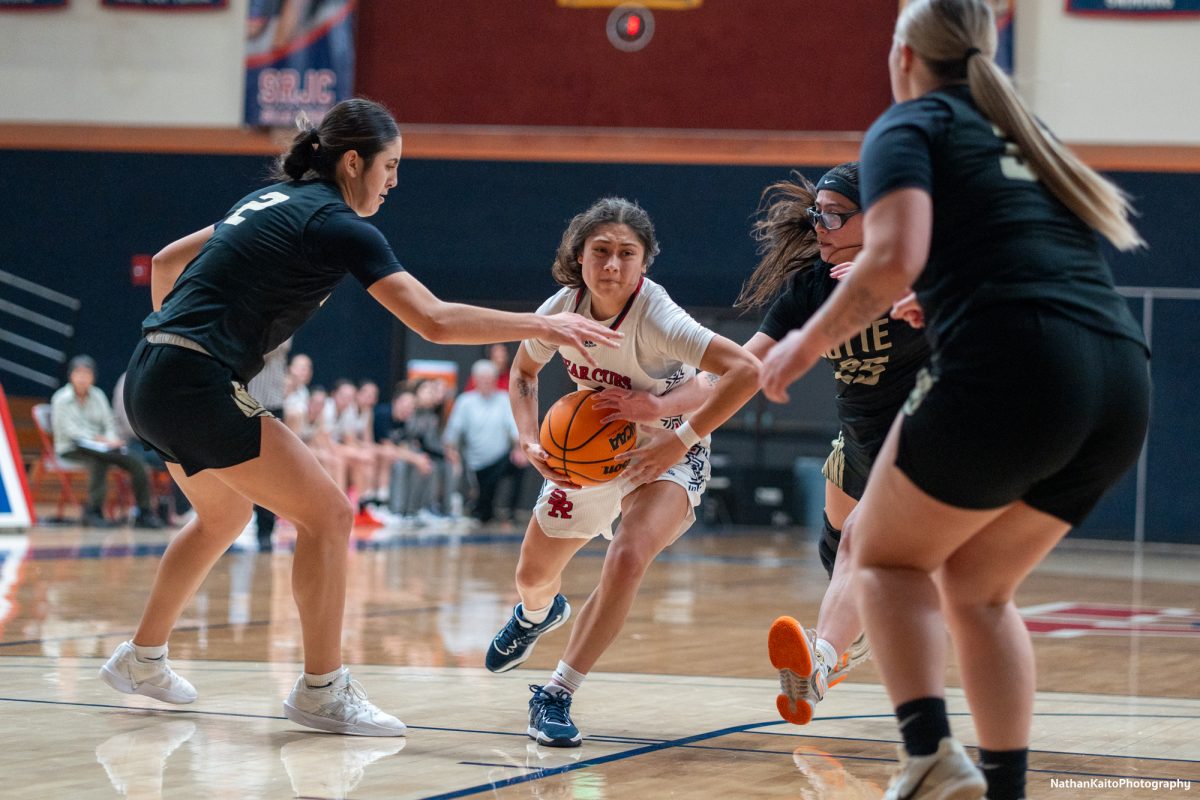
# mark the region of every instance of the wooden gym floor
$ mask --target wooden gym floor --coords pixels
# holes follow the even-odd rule
[[[355,539],[345,637],[347,659],[375,702],[410,725],[407,738],[380,739],[328,736],[302,730],[282,717],[281,703],[300,670],[300,636],[289,588],[290,553],[231,552],[223,557],[181,621],[171,644],[174,664],[201,692],[195,705],[181,708],[115,693],[96,679],[97,669],[116,644],[131,635],[167,534],[59,528],[0,538],[0,795],[9,798],[575,798],[878,798],[894,764],[897,736],[889,704],[870,663],[830,692],[810,726],[781,723],[774,709],[777,682],[765,654],[765,633],[773,617],[787,612],[812,625],[827,580],[803,531],[694,530],[663,555],[646,579],[625,630],[577,696],[574,714],[586,741],[576,750],[537,748],[525,737],[527,684],[544,681],[566,643],[566,628],[547,636],[523,668],[495,676],[482,669],[484,649],[515,601],[512,583],[520,536],[514,532],[377,532]],[[1200,789],[1200,547],[1134,553],[1130,546],[1068,542],[1040,567],[1018,598],[1034,634],[1039,676],[1028,795],[1032,798],[1165,798]],[[604,544],[593,543],[569,567],[563,591],[580,605],[600,573]],[[953,688],[948,697],[956,735],[969,745],[976,742],[961,692]]]

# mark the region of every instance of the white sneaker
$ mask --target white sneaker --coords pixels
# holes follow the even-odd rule
[[[842,654],[828,676],[828,686],[832,687],[843,681],[850,671],[870,658],[871,650],[864,631],[851,644],[847,651]]]
[[[343,669],[342,674],[327,687],[313,688],[308,686],[302,674],[284,704],[285,717],[298,724],[332,733],[368,736],[403,736],[407,727],[399,719],[382,711],[368,700],[365,691],[357,681],[351,680],[349,670]]]
[[[344,798],[361,782],[366,767],[382,758],[396,754],[406,746],[406,740],[402,738],[389,740],[336,737],[303,734],[299,738],[284,745],[280,751],[280,756],[290,779],[296,797]]]
[[[187,704],[197,700],[197,692],[191,684],[172,670],[166,656],[159,660],[149,661],[139,661],[131,641],[126,641],[120,645],[99,672],[100,679],[112,688],[127,694],[139,694],[172,704]]]
[[[986,782],[982,772],[974,765],[957,740],[947,737],[940,740],[936,753],[925,756],[909,756],[901,745],[899,749],[900,767],[889,784],[883,800],[981,800],[985,796]]]

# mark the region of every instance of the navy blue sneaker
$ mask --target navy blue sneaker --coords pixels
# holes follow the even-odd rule
[[[488,670],[497,673],[505,672],[518,666],[530,657],[536,640],[543,634],[558,628],[569,619],[571,608],[562,594],[556,594],[549,613],[543,622],[536,624],[525,621],[519,614],[520,604],[514,608],[512,616],[502,629],[497,633],[488,649],[485,659],[485,664]]]
[[[534,696],[529,701],[530,716],[527,734],[540,745],[552,747],[580,747],[582,737],[570,717],[570,707],[573,698],[566,690],[548,691],[543,686],[531,685],[529,687]]]

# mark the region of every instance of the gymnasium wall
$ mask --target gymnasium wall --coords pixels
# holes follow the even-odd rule
[[[358,88],[388,103],[406,123],[622,126],[834,131],[863,129],[889,102],[885,58],[897,0],[858,0],[852,3],[811,3],[804,0],[706,0],[698,10],[660,12],[652,45],[637,54],[618,53],[603,36],[604,9],[561,9],[551,0],[497,3],[493,0],[457,0],[453,3],[366,2],[361,5],[358,38]],[[0,14],[0,121],[71,122],[147,125],[230,126],[240,124],[245,0],[232,0],[226,10],[170,14],[107,10],[97,2],[73,2],[65,10]],[[1200,73],[1200,20],[1120,20],[1065,15],[1060,0],[1017,0],[1016,79],[1035,109],[1066,141],[1200,143],[1200,104],[1179,101],[1194,96],[1193,78]]]
[[[762,185],[787,174],[785,168],[413,160],[401,163],[400,186],[374,221],[394,244],[404,265],[442,297],[530,310],[556,289],[548,273],[553,250],[568,218],[602,194],[621,194],[639,200],[656,220],[663,249],[651,272],[679,301],[738,341],[747,338],[753,324],[733,318],[727,310],[755,257],[746,229]],[[23,223],[9,225],[0,241],[0,266],[83,300],[74,349],[98,358],[101,385],[110,390],[137,338],[139,322],[149,310],[149,289],[130,284],[130,259],[224,216],[232,202],[263,178],[268,163],[263,157],[134,154],[0,150],[0,177],[21,191]],[[1154,541],[1192,541],[1200,511],[1200,495],[1194,489],[1200,426],[1193,404],[1200,391],[1191,362],[1198,309],[1194,301],[1159,301],[1154,309],[1155,403],[1150,452],[1147,536]],[[318,381],[368,377],[388,386],[394,359],[428,354],[412,337],[397,337],[390,317],[349,278],[297,337],[296,348],[314,356]],[[1200,174],[1124,173],[1114,177],[1134,195],[1142,216],[1139,224],[1151,247],[1145,254],[1112,255],[1117,283],[1138,286],[1200,287],[1192,256],[1200,250],[1200,228],[1180,223],[1179,209],[1200,207]],[[833,422],[827,382],[818,374],[787,410],[760,404],[740,415],[736,433],[726,438],[738,466],[787,468],[797,452],[815,456],[825,449]],[[1132,525],[1133,486],[1131,477],[1084,526],[1084,535],[1128,539]],[[45,395],[45,388],[5,377],[8,394]],[[465,365],[478,355],[477,348],[445,351]]]

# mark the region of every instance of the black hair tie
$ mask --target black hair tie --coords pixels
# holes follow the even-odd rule
[[[971,47],[966,50],[964,60],[969,60],[972,56],[981,54],[982,51],[976,47]]]

